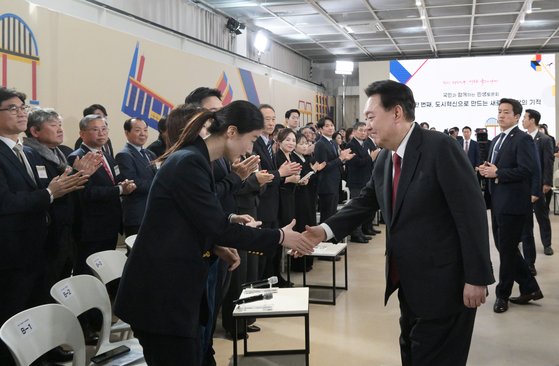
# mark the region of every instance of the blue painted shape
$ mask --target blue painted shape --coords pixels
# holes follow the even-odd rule
[[[258,93],[256,89],[253,77],[251,72],[245,69],[239,68],[239,71],[241,78],[247,97],[248,101],[257,106],[261,105],[260,104]]]
[[[390,73],[395,77],[397,81],[404,84],[409,80],[412,75],[407,71],[399,61],[395,60],[391,60],[390,63]]]

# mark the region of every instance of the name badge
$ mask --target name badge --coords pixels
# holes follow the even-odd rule
[[[36,166],[37,174],[38,172],[38,177],[41,179],[46,179],[48,178],[45,166]]]
[[[115,165],[114,168],[115,173],[117,176],[120,175],[120,170],[118,165]]]

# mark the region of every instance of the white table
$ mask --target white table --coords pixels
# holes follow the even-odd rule
[[[244,346],[244,356],[286,355],[293,354],[305,354],[305,364],[309,366],[310,340],[309,315],[309,288],[273,288],[271,289],[244,289],[240,298],[244,298],[268,292],[273,293],[273,298],[236,306],[233,312],[233,316],[235,319],[235,331],[233,335],[233,365],[237,366],[238,358],[237,342],[238,326],[238,320],[242,320],[246,335],[247,321],[248,318],[266,318],[289,317],[303,317],[305,324],[305,349],[299,349],[282,350],[264,351],[249,351],[248,346],[247,337],[243,340]]]
[[[314,299],[310,298],[310,303],[336,305],[336,290],[348,290],[348,271],[347,248],[347,243],[341,243],[335,244],[327,242],[322,242],[315,247],[314,252],[309,256],[314,257],[324,258],[332,262],[332,286],[320,285],[307,285],[306,257],[308,256],[303,257],[303,286],[310,288],[325,289],[332,290],[332,300]],[[336,286],[336,257],[343,256],[344,258],[344,286]],[[291,275],[290,276],[291,268],[291,255],[288,258],[287,280],[290,281]],[[289,250],[287,254],[291,254]]]
[[[133,234],[135,235],[131,235],[125,238],[125,243],[129,250],[131,250],[133,248],[137,235],[138,234]]]

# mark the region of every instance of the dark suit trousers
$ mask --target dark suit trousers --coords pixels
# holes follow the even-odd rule
[[[128,237],[132,235],[136,235],[139,231],[140,226],[138,225],[128,225],[130,226],[125,225],[124,228],[124,233],[125,237]]]
[[[276,265],[277,261],[276,257],[278,257],[281,262],[281,257],[283,253],[283,247],[279,245],[273,256],[261,256],[259,263],[259,279],[268,278],[272,276],[279,276],[275,273],[276,271]],[[278,228],[278,221],[272,222],[263,222],[261,226],[263,228],[267,228],[274,229]]]
[[[524,225],[522,236],[522,250],[524,258],[528,265],[535,265],[536,256],[535,241],[533,231],[534,224],[533,219],[533,214],[529,213],[526,218],[526,221]]]
[[[402,364],[404,366],[466,366],[477,309],[472,309],[464,307],[462,311],[449,317],[434,319],[423,319],[416,316],[410,308],[401,287],[398,293],[401,313],[400,322],[401,333],[400,338],[400,345]]]
[[[135,335],[138,339],[143,349],[144,357],[148,366],[168,366],[172,365],[191,366],[200,366],[200,339],[156,334],[133,329]]]
[[[320,223],[324,222],[325,220],[334,215],[337,211],[337,207],[338,203],[339,195],[338,193],[330,194],[319,194],[319,205],[320,219]]]
[[[87,257],[95,253],[108,250],[115,250],[118,238],[118,233],[114,238],[110,239],[101,240],[95,241],[82,241],[78,244],[77,251],[77,256],[73,274],[88,274],[92,275],[92,272],[86,263]]]
[[[551,247],[551,242],[552,234],[550,221],[549,216],[549,207],[543,196],[534,203],[534,211],[539,226],[540,232],[540,236],[542,243],[544,247]]]
[[[508,299],[511,294],[514,282],[518,282],[521,294],[525,294],[537,291],[540,288],[537,282],[530,272],[527,263],[522,256],[518,248],[518,244],[521,240],[524,226],[526,219],[526,215],[495,215],[492,211],[492,226],[494,239],[498,250],[500,259],[499,278],[499,282],[496,288],[496,296],[503,299]]]

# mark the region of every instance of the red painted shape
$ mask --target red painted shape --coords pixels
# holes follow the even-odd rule
[[[35,101],[37,100],[37,65],[36,61],[32,61],[32,100]]]
[[[140,63],[137,76],[137,79],[140,83],[142,78],[144,65],[145,59],[146,58],[142,55],[140,58]]]

